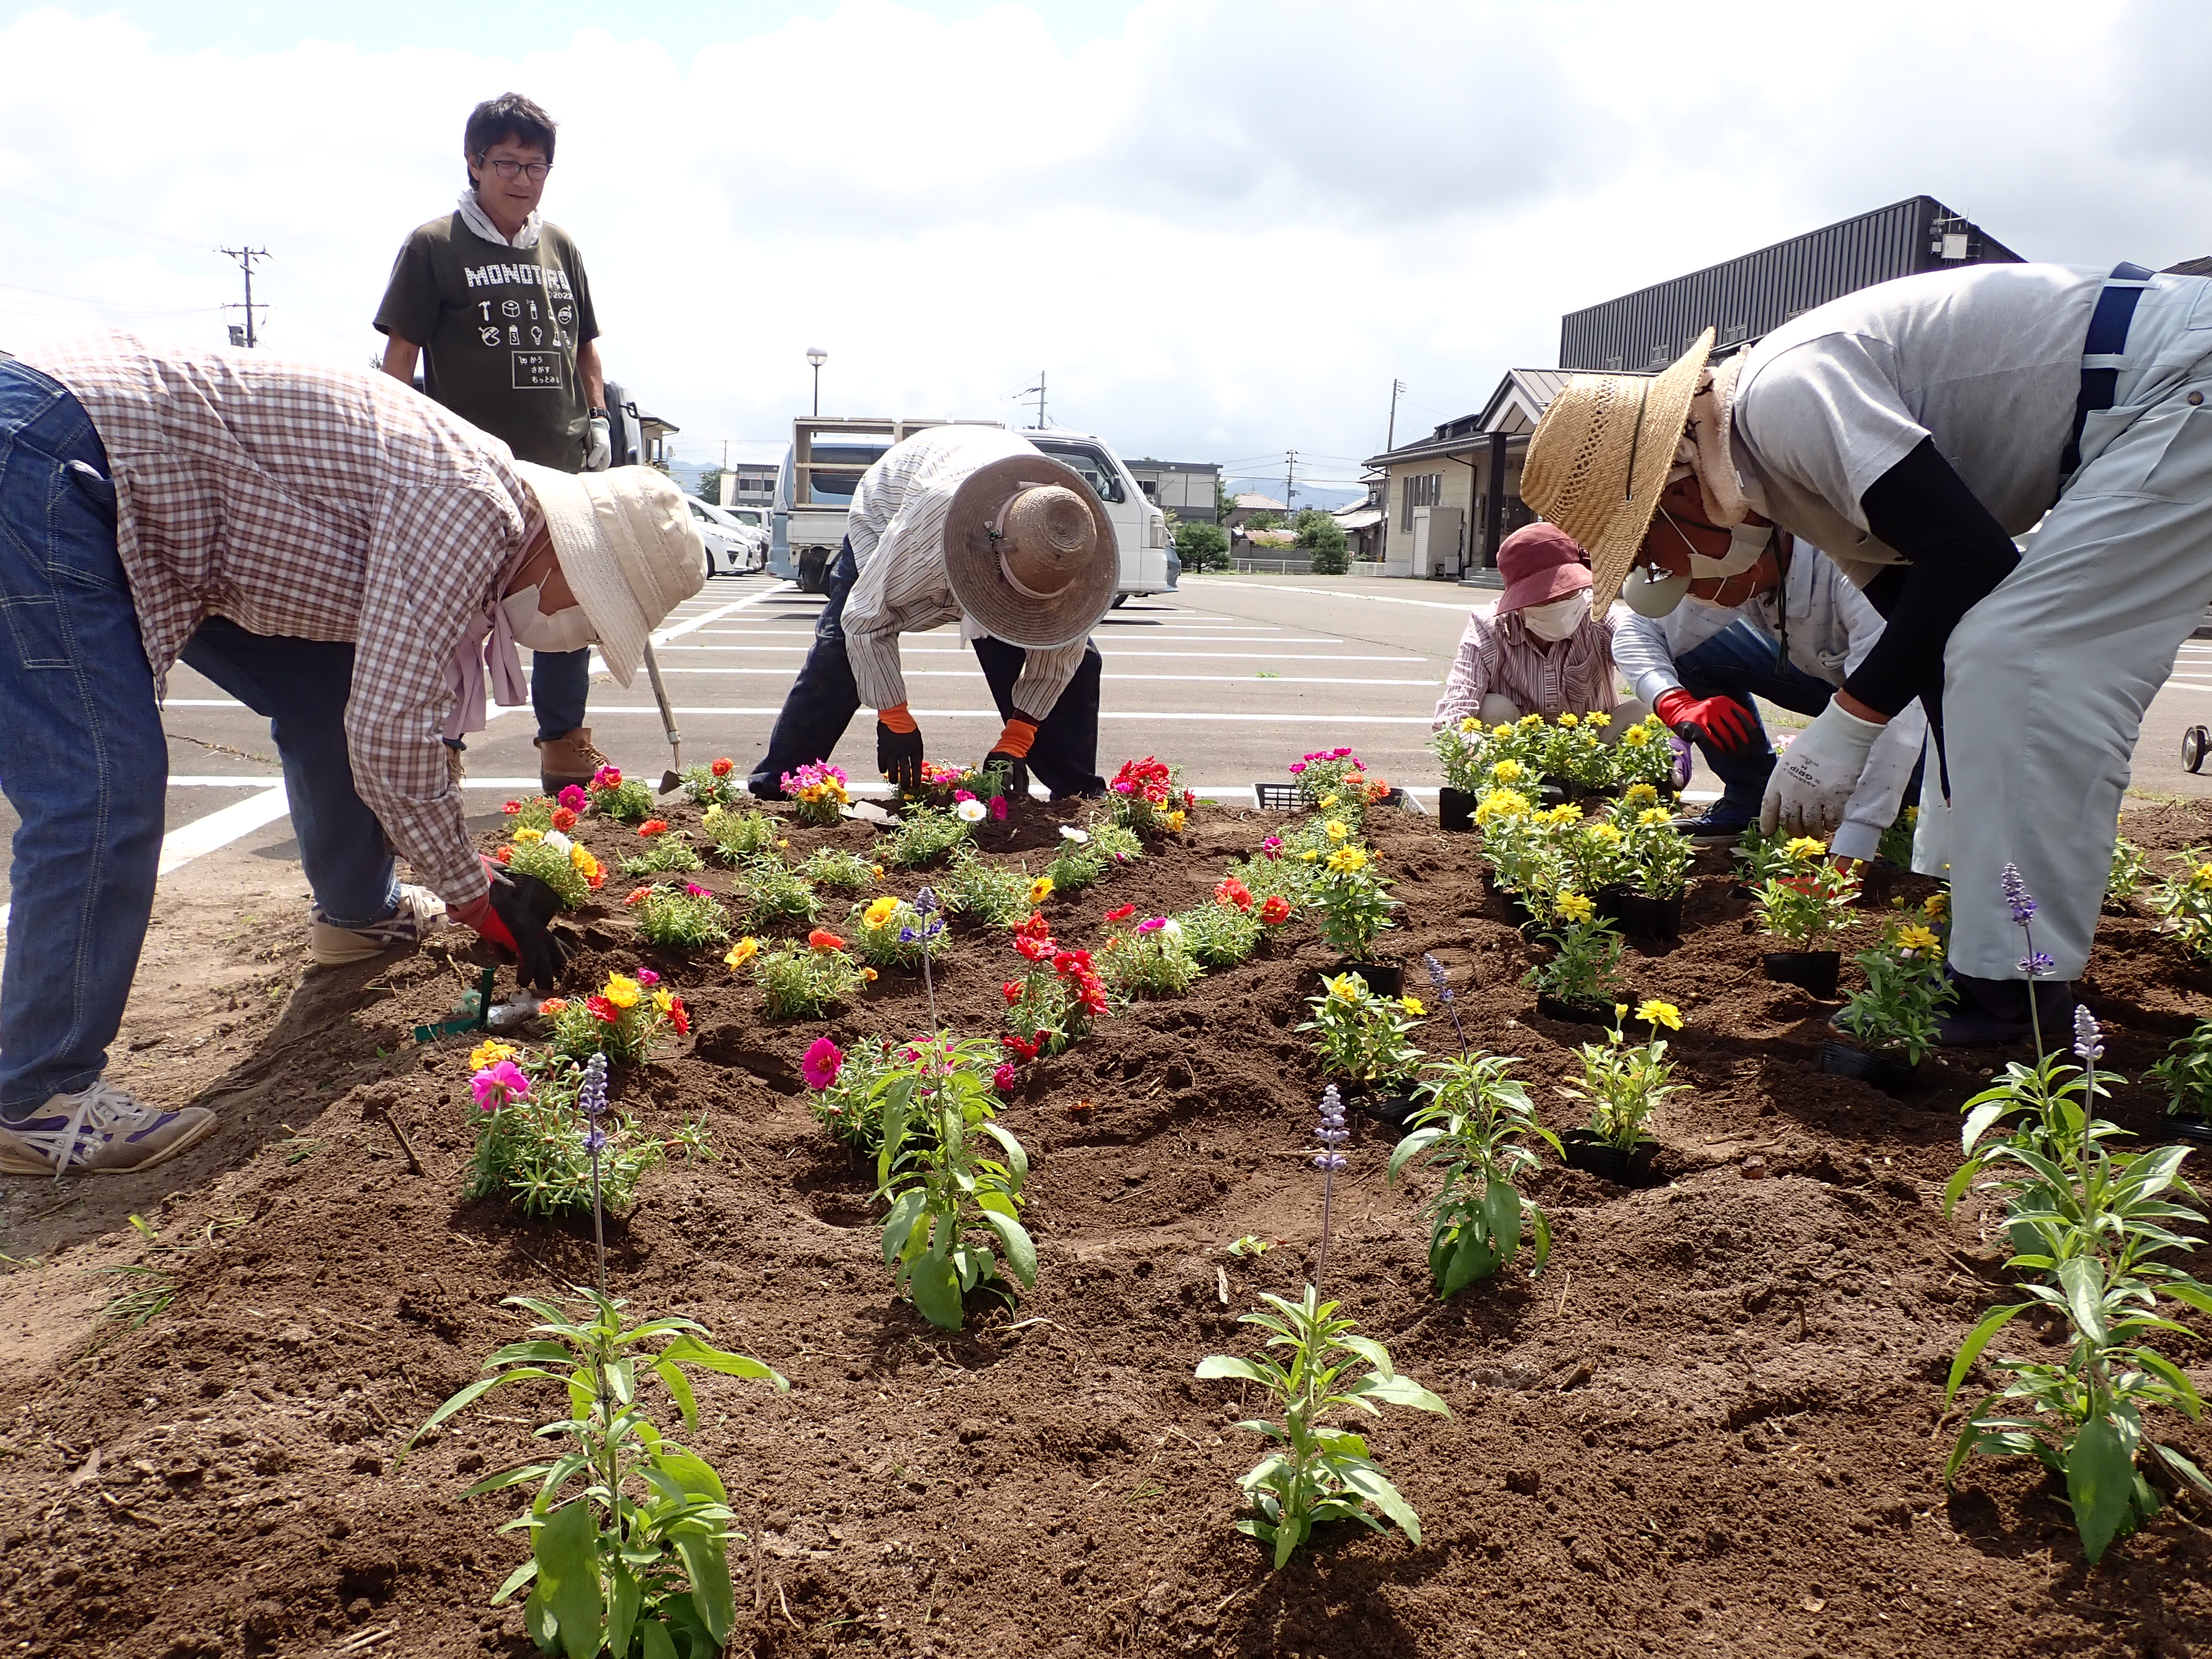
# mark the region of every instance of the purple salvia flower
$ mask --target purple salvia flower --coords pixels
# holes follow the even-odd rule
[[[915,896],[911,907],[918,915],[929,915],[939,908],[939,901],[932,888],[926,885]]]
[[[1449,1006],[1455,999],[1446,970],[1433,953],[1424,953],[1423,963],[1431,985],[1442,1001]]]
[[[593,1054],[585,1067],[578,1097],[578,1108],[588,1117],[596,1119],[607,1109],[608,1062],[605,1052]]]
[[[1332,1083],[1325,1088],[1316,1135],[1327,1149],[1316,1158],[1316,1167],[1324,1174],[1324,1186],[1321,1240],[1316,1265],[1315,1288],[1317,1296],[1326,1266],[1334,1174],[1346,1167],[1346,1157],[1336,1149],[1350,1138],[1343,1105],[1337,1086]]]
[[[2075,1036],[2074,1048],[2076,1054],[2086,1062],[2093,1062],[2103,1056],[2105,1051],[2100,1041],[2101,1034],[2098,1024],[2086,1006],[2076,1005],[2074,1016]]]
[[[2001,874],[2001,886],[2014,921],[2018,925],[2026,926],[2036,915],[2037,902],[2027,890],[2024,880],[2015,864],[2008,862]]]
[[[911,926],[902,926],[898,936],[898,941],[902,944],[915,943],[919,936]]]
[[[2055,971],[2055,961],[2047,952],[2032,951],[2016,963],[2020,970],[2032,979],[2047,975]]]
[[[608,1144],[608,1136],[605,1130],[595,1125],[587,1130],[585,1143],[586,1151],[595,1155],[603,1151]]]

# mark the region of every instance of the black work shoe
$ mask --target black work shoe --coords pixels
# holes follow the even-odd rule
[[[1680,817],[1672,820],[1670,827],[1688,839],[1694,847],[1707,848],[1731,845],[1756,821],[1757,810],[1732,804],[1724,798],[1711,804],[1701,815]]]
[[[2033,981],[2034,1015],[2031,1018],[2028,981],[1984,979],[1960,973],[1946,963],[1945,976],[1957,989],[1956,1001],[1938,1018],[1937,1044],[1949,1048],[1995,1047],[2033,1040],[2039,1019],[2046,1047],[2055,1051],[2064,1048],[2072,1039],[2071,1020],[2075,1000],[2071,981]]]

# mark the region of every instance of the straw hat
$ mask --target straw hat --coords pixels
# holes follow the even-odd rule
[[[574,475],[517,459],[514,469],[532,491],[543,514],[563,575],[592,626],[609,672],[618,684],[627,688],[637,670],[651,631],[680,603],[699,591],[705,580],[705,548],[678,484],[654,468],[635,465]]]
[[[961,607],[994,637],[1025,648],[1053,648],[1082,638],[1106,614],[1119,583],[1118,550],[1111,523],[1096,495],[1080,475],[1058,460],[1039,454],[1006,456],[988,463],[962,481],[945,520],[944,545],[949,583]]]
[[[1552,400],[1530,441],[1522,476],[1521,497],[1589,551],[1593,568],[1593,608],[1601,613],[1616,597],[1648,529],[1675,460],[1692,404],[1716,338],[1710,326],[1682,356],[1657,374],[1575,374]]]

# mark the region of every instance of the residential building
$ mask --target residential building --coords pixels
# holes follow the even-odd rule
[[[1538,419],[1566,375],[1551,368],[1518,368],[1509,370],[1481,410],[1437,426],[1429,435],[1367,459],[1365,466],[1381,476],[1374,491],[1380,517],[1378,553],[1386,574],[1456,580],[1495,562],[1496,542],[1535,517],[1517,495],[1522,459]]]
[[[1219,518],[1218,493],[1221,470],[1217,463],[1181,463],[1139,458],[1125,464],[1146,497],[1182,523],[1217,522]]]
[[[1227,524],[1233,530],[1242,530],[1256,514],[1266,513],[1287,521],[1289,511],[1284,503],[1263,494],[1249,492],[1235,495],[1231,511],[1228,514]]]

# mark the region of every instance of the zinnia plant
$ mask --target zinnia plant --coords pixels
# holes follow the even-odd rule
[[[1679,1091],[1672,1083],[1667,1042],[1657,1036],[1658,1029],[1680,1030],[1680,1012],[1671,1004],[1647,999],[1636,1008],[1635,1018],[1647,1025],[1648,1039],[1641,1044],[1625,1045],[1621,1026],[1629,1012],[1626,1004],[1615,1005],[1615,1025],[1607,1032],[1607,1042],[1583,1044],[1577,1051],[1583,1074],[1580,1086],[1561,1085],[1561,1093],[1588,1102],[1592,1109],[1589,1132],[1610,1148],[1627,1152],[1655,1139],[1649,1127],[1656,1109],[1667,1095]]]
[[[1393,926],[1388,915],[1399,902],[1388,896],[1376,856],[1348,841],[1328,854],[1311,902],[1321,911],[1321,932],[1324,942],[1349,959],[1363,958],[1378,933]]]
[[[1314,1031],[1324,1073],[1383,1093],[1411,1081],[1423,1058],[1423,1051],[1407,1039],[1424,1012],[1413,999],[1380,997],[1357,972],[1324,977],[1322,994],[1308,1000],[1315,1017],[1292,1028],[1297,1032]]]
[[[1522,982],[1543,994],[1579,1007],[1603,1007],[1624,994],[1619,981],[1619,965],[1624,944],[1609,919],[1596,916],[1595,902],[1581,893],[1562,891],[1554,902],[1553,929],[1542,936],[1554,949],[1552,958],[1530,969]]]
[[[1780,847],[1780,865],[1764,880],[1754,897],[1765,930],[1799,951],[1818,950],[1827,935],[1850,924],[1860,885],[1856,872],[1838,867],[1837,861],[1827,857],[1826,844],[1813,837],[1796,837]]]

